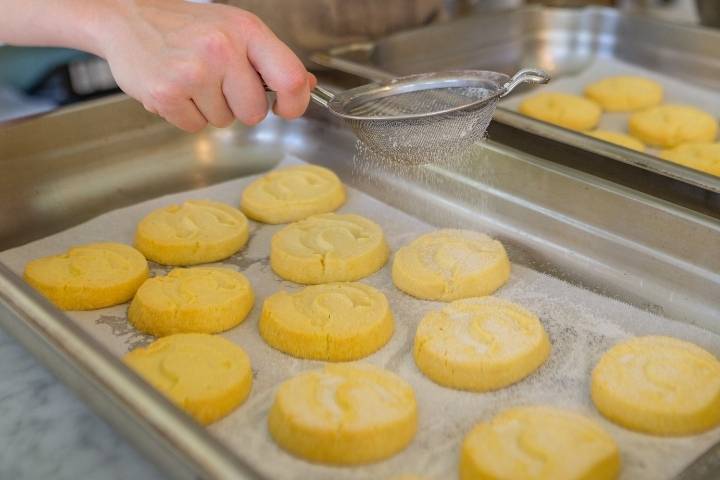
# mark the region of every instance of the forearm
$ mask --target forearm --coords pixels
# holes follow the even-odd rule
[[[0,0],[0,43],[30,46],[52,46],[72,48],[100,55],[102,42],[99,37],[103,31],[110,27],[119,17],[125,15],[126,0]]]

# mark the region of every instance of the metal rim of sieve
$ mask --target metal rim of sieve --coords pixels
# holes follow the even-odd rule
[[[544,71],[536,69],[522,69],[511,77],[498,72],[478,70],[462,70],[416,74],[373,83],[334,94],[321,87],[316,87],[312,93],[313,100],[328,108],[335,115],[345,120],[354,121],[394,121],[419,119],[479,108],[508,94],[516,87],[523,83],[541,84],[549,82],[549,77]],[[379,100],[385,98],[412,92],[440,90],[451,88],[477,88],[486,90],[491,93],[478,99],[459,106],[427,112],[396,115],[356,115],[348,113],[355,105]]]

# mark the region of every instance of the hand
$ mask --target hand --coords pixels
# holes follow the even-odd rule
[[[248,125],[256,124],[265,118],[268,108],[263,82],[278,95],[273,111],[283,118],[294,118],[303,114],[309,102],[309,93],[316,83],[315,77],[306,71],[301,61],[255,15],[237,8],[216,4],[195,4],[177,0],[121,0],[116,4],[120,10],[111,20],[98,19],[97,24],[100,31],[93,35],[101,41],[95,50],[106,59],[120,88],[141,102],[148,111],[158,114],[182,129],[191,132],[199,131],[208,123],[220,127],[228,126],[235,118]]]

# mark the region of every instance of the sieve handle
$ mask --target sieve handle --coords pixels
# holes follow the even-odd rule
[[[322,107],[329,108],[329,102],[334,98],[334,94],[328,90],[320,86],[316,86],[310,93],[311,99],[316,103],[322,106]],[[263,81],[263,86],[265,91],[269,93],[275,93],[266,85]]]
[[[326,108],[329,108],[329,102],[332,101],[335,96],[332,92],[320,86],[316,86],[310,93],[311,99],[316,103]]]
[[[544,84],[549,82],[550,78],[548,74],[542,70],[536,69],[522,69],[515,74],[510,80],[501,87],[500,97],[503,97],[512,91],[514,88],[523,83]]]

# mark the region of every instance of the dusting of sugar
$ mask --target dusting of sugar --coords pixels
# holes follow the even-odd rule
[[[445,304],[418,300],[400,292],[392,284],[389,263],[377,273],[362,281],[386,293],[395,318],[395,332],[386,346],[363,361],[389,369],[409,383],[415,391],[419,409],[419,431],[409,447],[386,461],[361,467],[343,468],[311,464],[287,454],[271,440],[267,427],[267,417],[277,385],[299,373],[322,366],[322,362],[295,359],[266,345],[257,331],[263,300],[280,289],[295,291],[299,286],[279,279],[268,265],[270,238],[281,226],[253,224],[252,239],[244,251],[223,262],[243,272],[252,281],[257,303],[244,323],[222,335],[242,347],[251,358],[254,375],[252,392],[245,404],[227,417],[209,427],[211,433],[268,478],[287,480],[383,480],[399,472],[411,471],[438,480],[457,477],[458,452],[464,436],[478,421],[487,421],[503,409],[521,405],[549,405],[571,410],[591,417],[615,438],[622,453],[622,480],[669,480],[720,438],[720,428],[695,436],[672,438],[653,437],[626,430],[602,418],[592,404],[589,393],[591,370],[604,351],[618,342],[639,335],[655,334],[668,335],[694,342],[715,355],[720,355],[720,335],[683,323],[672,321],[583,289],[514,263],[510,281],[495,294],[518,304],[537,315],[551,338],[552,351],[547,362],[525,380],[499,391],[478,394],[439,387],[420,373],[413,361],[412,348],[416,327],[427,311],[440,309]],[[151,209],[193,198],[207,198],[235,205],[240,191],[256,177],[247,177],[202,189],[164,197],[113,212],[52,237],[0,254],[0,259],[19,274],[29,259],[54,253],[72,245],[107,238],[131,244],[136,222]],[[381,225],[392,251],[434,228],[349,187],[347,204],[339,211],[367,216]],[[127,304],[92,312],[68,312],[77,324],[119,356],[128,351],[127,335],[115,335],[112,328],[95,321],[106,315],[126,318]]]
[[[342,384],[346,382],[345,378],[335,375],[325,374],[320,377],[320,387],[319,398],[320,402],[331,415],[336,422],[342,421],[343,413],[337,400],[337,395],[338,389]]]
[[[470,161],[471,156],[468,151],[459,153],[451,151],[438,154],[433,156],[431,161],[423,164],[411,164],[404,162],[399,158],[395,158],[375,152],[360,140],[356,140],[355,153],[353,159],[353,174],[371,179],[389,175],[396,176],[422,183],[426,185],[436,181],[437,177],[430,167],[455,168],[467,165]]]

